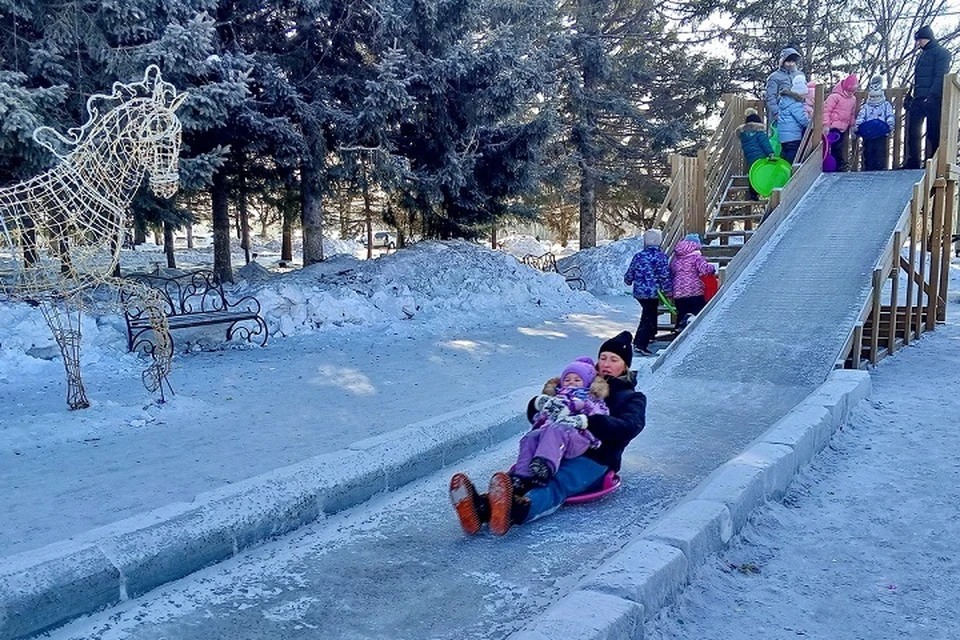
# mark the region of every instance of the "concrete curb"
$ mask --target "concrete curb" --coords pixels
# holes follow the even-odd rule
[[[720,467],[690,492],[684,500],[645,530],[640,538],[630,543],[584,579],[575,591],[554,604],[522,630],[509,637],[516,640],[537,640],[550,637],[575,637],[582,640],[640,640],[643,636],[643,620],[651,617],[662,607],[672,602],[689,582],[696,569],[712,555],[724,550],[732,536],[742,528],[751,512],[768,500],[781,498],[801,467],[809,462],[829,441],[834,432],[848,420],[853,408],[870,394],[871,382],[868,372],[856,370],[834,370],[824,383],[758,438],[743,452]],[[601,625],[593,622],[597,610],[610,617]],[[591,611],[591,618],[583,619],[584,611]],[[638,610],[644,615],[638,622]]]
[[[365,501],[376,494],[396,488],[525,431],[529,427],[524,415],[527,400],[541,391],[533,386],[352,444],[344,450],[326,454],[198,495],[191,503],[175,503],[50,545],[4,558],[0,574],[0,638],[13,640],[37,634],[78,617],[116,604],[232,556],[249,547]]]

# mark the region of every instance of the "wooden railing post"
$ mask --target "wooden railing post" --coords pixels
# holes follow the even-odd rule
[[[931,230],[929,242],[930,260],[926,326],[929,331],[934,329],[940,312],[939,307],[939,300],[941,269],[941,265],[943,254],[943,238],[945,199],[945,180],[935,177],[932,213]],[[936,161],[936,157],[927,162],[932,163]]]
[[[917,229],[918,219],[920,215],[922,191],[920,184],[915,184],[913,188],[913,197],[910,204],[911,209],[910,218],[910,224],[908,232],[909,252],[909,265],[907,273],[908,277],[906,291],[905,327],[904,344],[908,346],[913,337],[913,331],[917,330],[916,337],[919,337],[919,332],[915,327],[919,324],[919,320],[915,321],[913,317],[914,305],[913,291],[916,277]]]
[[[950,166],[956,162],[958,143],[957,139],[960,123],[957,116],[960,105],[960,97],[957,86],[958,80],[957,74],[949,74],[943,77],[941,113],[941,129],[938,144],[939,151],[936,173],[937,177],[946,177]]]
[[[870,340],[869,357],[870,363],[875,365],[879,359],[880,317],[881,313],[882,287],[883,278],[882,269],[878,268],[874,270],[872,280],[872,290],[871,333]]]
[[[809,147],[811,151],[816,149],[822,138],[823,134],[823,110],[825,95],[824,84],[817,84],[815,88],[815,94],[814,107],[811,125],[813,129]]]
[[[953,231],[954,213],[953,209],[956,204],[956,180],[945,179],[945,184],[942,190],[942,204],[943,208],[942,217],[943,223],[941,249],[940,285],[938,292],[938,303],[937,322],[946,322],[946,311],[949,283],[949,275],[951,258],[950,254]]]
[[[918,271],[921,279],[917,297],[917,337],[919,338],[922,332],[926,330],[926,325],[923,321],[923,312],[927,305],[924,299],[925,293],[929,299],[930,291],[927,282],[926,262],[928,246],[929,228],[929,223],[931,208],[930,192],[932,187],[931,170],[928,162],[927,170],[924,175],[922,182],[920,229],[919,267]]]
[[[906,93],[905,89],[900,88],[888,90],[888,95],[891,100],[894,107],[895,123],[893,131],[893,142],[891,151],[892,163],[892,167],[895,169],[903,163],[903,149],[904,143],[906,122],[904,100]]]
[[[888,350],[889,354],[893,354],[896,350],[896,342],[899,314],[898,304],[899,284],[900,260],[902,245],[902,236],[900,230],[894,234],[891,277],[890,311],[891,315],[888,339]]]
[[[854,369],[860,369],[861,365],[863,342],[863,329],[864,327],[862,323],[858,323],[854,328],[851,353],[851,367]]]
[[[707,153],[705,149],[700,149],[696,157],[695,170],[695,194],[694,199],[696,215],[696,228],[694,232],[699,234],[702,239],[706,231],[707,202],[706,201],[706,177]]]

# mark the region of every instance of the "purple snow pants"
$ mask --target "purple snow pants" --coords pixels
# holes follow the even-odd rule
[[[574,428],[550,424],[529,432],[521,438],[518,458],[513,470],[514,474],[521,477],[531,477],[529,470],[529,463],[535,457],[541,457],[548,461],[554,474],[559,467],[560,460],[564,458],[574,458],[580,456],[593,444],[594,440],[590,434],[582,432]]]

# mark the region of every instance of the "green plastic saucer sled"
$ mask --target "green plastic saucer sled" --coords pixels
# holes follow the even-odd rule
[[[773,190],[784,186],[789,180],[791,176],[791,163],[781,158],[771,160],[767,158],[761,158],[754,162],[749,171],[749,181],[754,190],[764,198],[769,197]]]
[[[777,122],[773,122],[770,126],[769,140],[772,148],[776,156],[781,156],[782,148],[779,138]]]

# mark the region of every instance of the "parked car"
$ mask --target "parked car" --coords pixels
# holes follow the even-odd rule
[[[395,233],[383,231],[373,232],[373,240],[372,244],[373,248],[385,248],[389,250],[395,250],[397,239]],[[366,247],[367,241],[367,234],[362,234],[360,240],[362,245]]]

